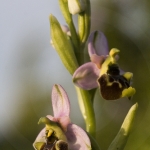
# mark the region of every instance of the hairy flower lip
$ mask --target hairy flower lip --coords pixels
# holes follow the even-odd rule
[[[107,74],[103,74],[98,80],[99,83],[101,87],[100,89],[102,97],[107,100],[115,100],[121,98],[122,94],[122,91],[125,89],[129,88],[129,86],[130,86],[128,81],[121,75],[116,76],[115,74],[115,76]]]

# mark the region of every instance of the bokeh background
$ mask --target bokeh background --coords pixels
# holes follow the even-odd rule
[[[32,144],[40,130],[43,128],[43,125],[37,125],[39,118],[48,114],[52,114],[51,97],[51,91],[53,84],[57,83],[62,85],[68,93],[71,103],[71,116],[72,122],[84,128],[85,126],[83,119],[81,115],[74,86],[72,82],[72,78],[63,65],[56,52],[50,44],[49,23],[49,14],[51,13],[56,16],[61,24],[65,24],[65,22],[59,8],[58,1],[56,0],[47,0],[43,1],[39,0],[28,0],[24,1],[16,0],[11,1],[7,0],[1,0],[0,5],[0,150],[33,150]],[[118,131],[130,107],[136,102],[138,102],[139,106],[132,132],[127,142],[125,150],[150,150],[150,103],[150,44],[150,0],[91,0],[91,7],[92,11],[91,22],[92,20],[91,31],[100,30],[104,32],[108,40],[110,49],[111,48],[115,47],[121,50],[119,62],[120,66],[123,70],[133,72],[134,76],[132,83],[136,90],[136,94],[132,100],[122,99],[118,101],[106,101],[102,99],[98,90],[96,94],[94,103],[96,119],[97,119],[97,140],[102,150],[106,150]],[[75,15],[75,22],[77,25],[77,20]]]

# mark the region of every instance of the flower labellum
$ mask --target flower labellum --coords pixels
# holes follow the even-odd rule
[[[108,49],[107,40],[103,33],[99,31],[95,31],[89,36],[88,45],[88,49],[89,55],[91,59],[91,62],[86,63],[81,66],[74,72],[73,77],[73,81],[77,86],[82,88],[86,90],[90,90],[99,86],[102,97],[107,100],[116,100],[123,97],[127,97],[130,99],[135,93],[135,89],[130,86],[130,82],[133,76],[133,74],[129,72],[126,72],[122,74],[121,73],[119,66],[117,63],[119,50],[115,48],[111,49],[109,53],[108,54]]]
[[[70,113],[70,105],[68,97],[66,93],[63,88],[59,85],[54,85],[53,89],[52,90],[52,102],[54,117],[49,115],[45,117],[40,118],[39,123],[38,121],[39,124],[43,123],[45,124],[45,128],[41,130],[34,143],[33,144],[33,148],[34,146],[35,150],[84,150],[91,150],[91,144],[89,138],[86,133],[83,129],[76,125],[71,123],[69,115]]]
[[[120,72],[120,70],[118,65],[116,62],[116,56],[119,52],[119,50],[114,48],[115,49],[111,49],[111,50],[108,57],[106,59],[102,65],[100,73],[100,77],[98,78],[98,82],[100,86],[100,91],[103,98],[107,100],[114,100],[118,99],[122,97],[127,97],[130,99],[132,95],[136,94],[135,93],[135,89],[131,87],[130,86],[130,82],[133,75],[132,73],[128,72],[125,73],[121,75]]]

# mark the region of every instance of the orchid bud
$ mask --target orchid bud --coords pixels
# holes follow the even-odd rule
[[[72,15],[77,14],[83,12],[86,8],[86,4],[85,0],[68,0],[68,5],[69,11]]]
[[[67,35],[67,38],[71,37],[71,33],[68,26],[66,25],[61,25],[61,28],[63,32]],[[52,39],[50,39],[50,43],[53,48],[55,49],[54,43],[53,43]]]
[[[78,67],[78,63],[75,55],[73,47],[70,41],[62,30],[60,25],[57,19],[52,15],[50,15],[50,26],[51,36],[55,49],[58,53],[61,59],[61,60],[66,68],[70,73],[71,74],[75,73],[74,72],[77,68]]]

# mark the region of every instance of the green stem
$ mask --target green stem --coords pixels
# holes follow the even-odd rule
[[[94,103],[94,99],[97,88],[96,88],[89,90],[89,93],[91,97],[92,105]]]
[[[81,111],[82,114],[86,124],[86,131],[91,135],[94,137],[95,137],[96,129],[96,123],[94,110],[92,102],[88,91],[81,89],[77,87],[76,88],[76,89],[78,97],[79,104]]]

